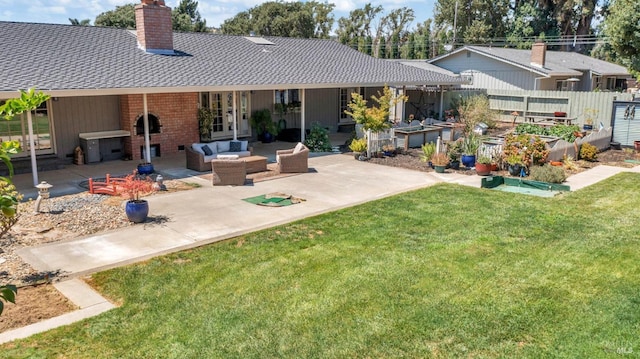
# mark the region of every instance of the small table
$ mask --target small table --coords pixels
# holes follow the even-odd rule
[[[246,157],[242,157],[238,159],[246,163],[246,173],[253,173],[265,171],[267,170],[267,157],[259,156],[250,156]]]
[[[444,127],[432,126],[421,126],[419,127],[406,127],[394,128],[394,134],[400,134],[404,135],[404,150],[408,152],[409,146],[409,136],[417,134],[423,134],[423,145],[426,141],[426,137],[427,133],[438,132],[439,136],[442,137]]]

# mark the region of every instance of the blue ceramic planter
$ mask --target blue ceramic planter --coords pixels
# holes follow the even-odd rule
[[[151,174],[155,171],[154,170],[153,164],[149,163],[147,164],[139,164],[137,167],[138,174],[145,175]]]
[[[465,155],[463,154],[461,158],[461,161],[464,166],[468,168],[474,167],[476,160],[476,156],[474,155]]]
[[[126,202],[125,212],[129,221],[136,223],[140,223],[144,222],[147,218],[149,211],[149,206],[147,200],[131,200]]]

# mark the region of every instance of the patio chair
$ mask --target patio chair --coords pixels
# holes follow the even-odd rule
[[[227,185],[238,185],[240,186],[244,185],[246,177],[246,162],[238,159],[233,160],[217,159],[213,159],[211,162],[213,178],[212,181],[214,186]]]
[[[303,143],[299,143],[292,149],[276,151],[276,156],[278,171],[281,173],[304,173],[308,172],[308,160],[309,150]]]

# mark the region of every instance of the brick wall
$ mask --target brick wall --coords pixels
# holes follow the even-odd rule
[[[161,126],[160,133],[150,135],[150,145],[159,145],[160,155],[175,153],[179,152],[179,146],[189,146],[193,143],[199,141],[199,134],[197,114],[198,93],[176,93],[174,94],[153,94],[147,95],[148,112],[158,117]],[[144,145],[144,134],[136,135],[136,120],[143,115],[143,95],[121,95],[120,100],[120,114],[121,128],[131,132],[131,136],[125,139],[125,154],[132,154],[134,161],[142,158],[140,154],[140,147]]]

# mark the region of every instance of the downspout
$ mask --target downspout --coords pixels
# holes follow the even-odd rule
[[[301,142],[305,143],[306,127],[306,116],[305,112],[306,106],[305,93],[305,89],[300,89],[301,109]]]
[[[236,95],[237,91],[233,91],[232,93],[232,97],[233,105],[232,103],[233,123],[233,141],[237,140],[237,107],[236,102],[237,100]]]
[[[29,136],[29,140],[31,160],[32,171],[33,181],[34,186],[38,186],[38,179],[37,166],[35,150],[35,142],[33,130],[33,123],[32,119],[31,110],[27,110],[27,119]]]
[[[144,155],[146,163],[151,163],[150,152],[150,140],[149,129],[148,112],[147,95],[145,92],[143,95],[143,117],[144,135],[145,147],[145,151]]]

